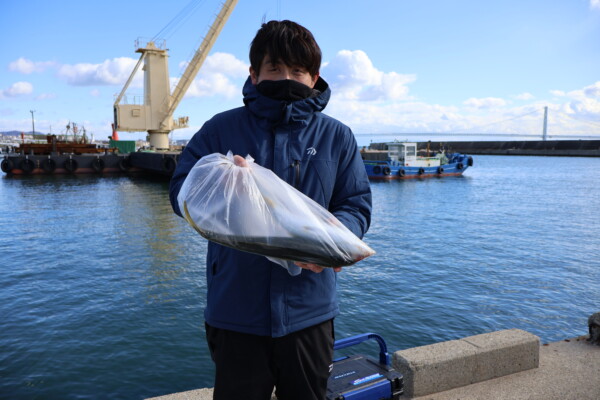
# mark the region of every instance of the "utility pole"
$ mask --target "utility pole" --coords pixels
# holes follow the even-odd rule
[[[546,141],[547,139],[547,122],[548,108],[546,105],[544,108],[544,112],[543,129],[543,138],[542,136],[543,141]]]
[[[30,112],[32,116],[32,124],[33,136],[35,135],[35,131],[34,118],[34,113],[37,111],[35,110],[30,110]]]

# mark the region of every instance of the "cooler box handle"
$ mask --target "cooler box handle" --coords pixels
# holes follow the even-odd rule
[[[380,335],[373,333],[365,333],[334,341],[334,350],[338,350],[362,343],[363,342],[370,339],[374,339],[378,342],[380,349],[379,360],[380,364],[388,366],[390,365],[390,358],[388,353],[386,344],[384,340]]]

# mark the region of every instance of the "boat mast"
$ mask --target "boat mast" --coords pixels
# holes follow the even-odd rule
[[[34,113],[37,111],[35,110],[30,110],[30,112],[32,116],[32,134],[35,139],[35,132],[34,117]]]

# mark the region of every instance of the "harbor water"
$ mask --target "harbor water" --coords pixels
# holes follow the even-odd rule
[[[12,177],[0,176],[0,399],[138,399],[212,386],[213,369],[204,338],[203,308],[205,303],[205,240],[170,210],[167,182],[140,177],[114,176],[36,176]],[[600,158],[475,156],[475,165],[459,177],[372,183],[374,207],[372,227],[364,239],[378,254],[338,273],[342,313],[336,320],[336,338],[371,331],[384,336],[391,351],[503,329],[520,328],[539,336],[544,343],[586,334],[588,316],[600,310]],[[355,351],[376,353],[377,346],[367,343]]]

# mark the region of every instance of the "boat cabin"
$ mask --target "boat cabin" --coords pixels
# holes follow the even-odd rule
[[[432,157],[425,157],[417,156],[417,144],[412,142],[391,142],[387,144],[389,157],[391,161],[395,161],[405,166],[427,167],[434,166],[441,166],[440,157],[436,156]]]

